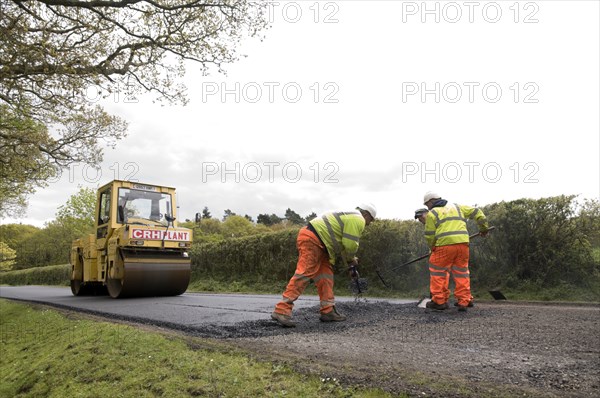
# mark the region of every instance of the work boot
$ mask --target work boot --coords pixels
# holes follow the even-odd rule
[[[430,301],[426,303],[426,308],[430,309],[439,310],[444,310],[449,308],[448,304],[446,303],[442,304],[438,304],[433,301]]]
[[[467,307],[471,308],[475,306],[474,305],[473,300],[470,300],[467,306]],[[457,301],[456,303],[455,301],[454,306],[460,307]]]
[[[334,309],[330,312],[325,314],[321,314],[320,319],[323,322],[334,322],[345,321],[347,317],[338,313],[335,307],[332,308]]]
[[[286,315],[274,312],[271,314],[271,318],[279,323],[281,326],[286,327],[295,327],[296,323],[291,320],[291,316]]]
[[[465,306],[457,305],[459,313],[460,312],[466,312],[467,310],[467,306]]]

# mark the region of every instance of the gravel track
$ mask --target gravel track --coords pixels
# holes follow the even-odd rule
[[[293,315],[299,327],[285,330],[269,320],[244,323],[226,337],[234,338],[237,344],[246,349],[287,362],[301,370],[320,374],[324,377],[335,377],[347,383],[381,387],[392,393],[406,393],[412,396],[456,397],[461,396],[517,396],[600,397],[600,306],[526,303],[480,303],[463,314],[454,307],[442,312],[418,308],[413,304],[399,305],[359,301],[337,305],[339,312],[348,316],[348,321],[334,324],[318,322],[318,308],[300,310]]]

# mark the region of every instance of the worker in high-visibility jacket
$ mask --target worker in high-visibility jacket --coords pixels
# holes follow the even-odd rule
[[[359,241],[366,225],[370,224],[376,218],[376,208],[371,204],[364,203],[355,209],[358,211],[327,213],[310,221],[307,226],[300,230],[297,239],[297,247],[299,255],[296,269],[283,294],[283,299],[276,305],[271,317],[284,327],[292,327],[296,325],[292,318],[292,311],[294,303],[312,280],[315,284],[320,298],[320,320],[324,322],[343,321],[347,318],[338,313],[335,307],[333,288],[334,284],[334,273],[333,268],[338,257],[344,260],[348,267],[354,267],[359,263],[356,254],[359,247]]]
[[[489,228],[486,217],[480,209],[469,206],[449,203],[438,194],[430,191],[424,195],[424,204],[429,209],[425,221],[425,238],[431,250],[429,261],[431,301],[426,304],[427,309],[444,310],[448,308],[447,302],[450,295],[448,287],[449,283],[449,275],[451,274],[455,283],[455,289],[454,293],[459,311],[466,311],[468,307],[473,306],[470,284],[469,261],[469,236],[466,223],[468,219],[476,220],[481,236],[486,236]]]

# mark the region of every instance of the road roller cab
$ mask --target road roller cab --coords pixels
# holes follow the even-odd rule
[[[71,289],[74,295],[109,293],[113,297],[163,296],[178,295],[184,293],[189,283],[190,275],[190,259],[188,254],[192,240],[192,230],[184,228],[178,228],[176,220],[176,200],[174,188],[116,180],[99,188],[97,196],[95,233],[83,237],[74,241],[71,250]]]

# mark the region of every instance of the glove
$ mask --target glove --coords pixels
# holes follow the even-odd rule
[[[480,236],[485,238],[488,235],[489,231],[490,230],[486,230],[484,231],[480,231],[479,236],[480,234]]]

